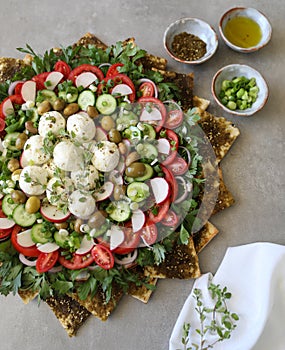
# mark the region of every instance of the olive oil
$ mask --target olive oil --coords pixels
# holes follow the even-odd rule
[[[237,16],[239,17],[234,17],[229,20],[225,26],[224,33],[228,40],[233,44],[240,47],[244,48],[248,48],[257,45],[260,41],[262,37],[261,27],[252,19],[247,17],[241,16]]]

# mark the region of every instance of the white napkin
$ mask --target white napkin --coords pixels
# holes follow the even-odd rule
[[[193,288],[182,309],[173,330],[169,344],[169,350],[183,349],[182,341],[182,329],[184,322],[191,323],[191,329],[200,328],[197,313],[194,309],[196,305],[193,295],[194,287],[202,290],[204,305],[210,305],[211,300],[208,290],[208,286],[211,281],[215,284],[220,284],[221,287],[227,287],[232,296],[227,303],[229,310],[238,314],[240,318],[235,329],[232,333],[231,338],[216,344],[213,349],[218,350],[285,350],[285,332],[284,328],[285,310],[285,246],[269,243],[254,243],[237,247],[229,247],[224,258],[214,278],[210,273],[203,275],[195,281]]]

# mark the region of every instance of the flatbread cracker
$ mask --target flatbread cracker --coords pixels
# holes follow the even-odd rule
[[[235,203],[235,200],[231,192],[229,191],[224,182],[222,171],[222,170],[219,166],[218,172],[220,180],[219,185],[219,192],[215,207],[212,213],[212,215],[214,215],[219,212],[231,206]]]
[[[193,96],[193,106],[200,109],[200,111],[206,111],[206,110],[209,106],[210,105],[210,101],[206,99],[205,99],[197,96]]]
[[[193,236],[193,238],[195,249],[198,255],[207,244],[217,235],[219,231],[212,223],[208,221],[203,227],[200,231],[196,232]]]
[[[27,290],[18,290],[18,294],[22,300],[24,304],[28,304],[29,302],[33,300],[38,296],[38,292],[37,291]]]

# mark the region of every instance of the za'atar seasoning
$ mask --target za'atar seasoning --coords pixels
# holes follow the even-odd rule
[[[190,33],[184,32],[182,32],[174,36],[171,49],[172,49],[173,54],[180,59],[184,60],[185,61],[195,61],[199,59],[205,55],[206,51],[206,43],[197,36]]]

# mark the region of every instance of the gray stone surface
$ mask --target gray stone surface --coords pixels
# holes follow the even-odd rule
[[[258,8],[268,16],[273,28],[273,35],[270,44],[259,52],[247,55],[231,51],[220,39],[218,52],[211,60],[201,66],[191,67],[178,64],[169,58],[169,67],[181,72],[195,72],[195,93],[212,101],[209,111],[232,120],[240,129],[241,135],[228,155],[222,162],[225,180],[237,200],[233,207],[215,216],[212,221],[219,229],[220,233],[205,249],[200,256],[202,272],[215,272],[223,257],[227,247],[258,241],[267,241],[281,244],[285,244],[285,179],[284,174],[285,94],[284,59],[285,55],[284,30],[284,8],[279,0],[247,0],[239,4]],[[0,21],[1,25],[0,48],[0,56],[22,57],[16,49],[28,43],[37,51],[42,52],[48,48],[72,43],[88,31],[94,33],[106,43],[111,44],[131,36],[135,37],[138,45],[152,53],[166,57],[162,42],[164,30],[170,22],[182,17],[198,17],[208,21],[218,32],[218,21],[221,14],[230,7],[237,4],[234,0],[223,1],[199,0],[158,1],[154,0],[112,1],[80,0],[59,1],[51,0],[0,0]],[[106,323],[91,317],[80,330],[76,338],[69,339],[53,314],[43,302],[38,308],[37,301],[25,306],[17,296],[0,297],[0,350],[60,350],[64,349],[137,350],[166,350],[171,332],[179,312],[193,285],[193,281],[167,280],[159,283],[156,291],[147,305],[126,296]],[[263,74],[269,85],[270,95],[268,103],[260,113],[248,118],[239,118],[224,113],[214,102],[211,96],[210,85],[214,73],[222,66],[231,63],[243,63],[251,65]]]

